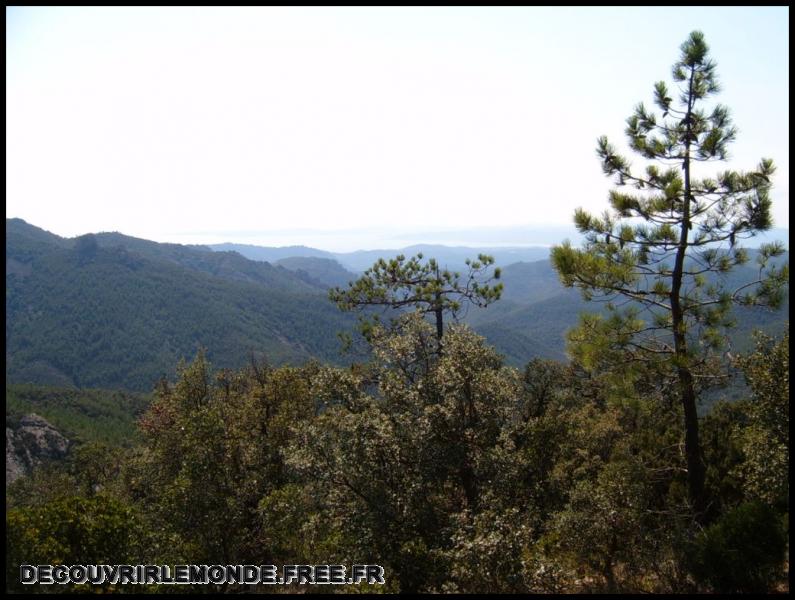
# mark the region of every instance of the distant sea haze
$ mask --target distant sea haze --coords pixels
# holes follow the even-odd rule
[[[582,236],[573,226],[552,225],[540,226],[491,227],[448,230],[424,230],[412,231],[382,228],[326,231],[303,229],[281,230],[196,232],[167,234],[157,241],[169,241],[177,243],[211,245],[231,243],[270,247],[305,246],[333,253],[345,253],[366,250],[394,250],[421,244],[484,248],[493,247],[524,247],[549,248],[568,239],[576,245],[582,242]],[[776,228],[743,242],[742,246],[751,248],[776,240],[782,241],[789,249],[789,230],[785,228]]]
[[[541,228],[535,227],[484,228],[449,230],[438,229],[430,230],[411,230],[392,228],[376,228],[324,231],[306,229],[190,232],[167,234],[161,241],[195,244],[207,244],[236,243],[270,247],[293,246],[306,246],[332,252],[352,252],[361,250],[398,249],[419,244],[439,244],[449,246],[485,247],[532,246],[548,248],[567,239],[575,240],[581,238],[574,227],[560,226]]]

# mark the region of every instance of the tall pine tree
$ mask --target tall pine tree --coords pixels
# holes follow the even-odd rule
[[[679,94],[671,94],[663,81],[655,83],[654,102],[661,115],[639,103],[627,121],[626,133],[631,149],[646,161],[645,171],[634,170],[605,137],[599,138],[597,152],[606,175],[614,177],[617,188],[609,193],[610,210],[597,218],[578,208],[574,221],[586,241],[580,249],[565,243],[552,249],[552,262],[565,285],[581,288],[586,298],[606,300],[609,318],[585,315],[574,338],[582,341],[577,351],[587,362],[619,357],[627,371],[632,364],[652,365],[671,376],[683,409],[689,497],[698,515],[705,507],[704,487],[705,469],[700,448],[697,408],[698,392],[715,373],[707,367],[719,359],[725,340],[725,328],[732,325],[730,309],[734,303],[778,305],[788,281],[788,266],[777,266],[770,259],[785,252],[781,244],[762,245],[757,255],[758,277],[733,286],[726,274],[749,260],[749,253],[738,246],[740,241],[772,227],[770,191],[774,164],[765,158],[750,172],[726,171],[697,178],[699,164],[727,159],[727,148],[737,135],[725,105],[705,106],[707,100],[719,91],[715,62],[710,58],[703,34],[695,30],[681,46],[681,55],[671,71]]]

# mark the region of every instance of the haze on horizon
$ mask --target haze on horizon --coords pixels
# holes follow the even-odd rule
[[[789,227],[788,67],[788,7],[554,8],[532,7],[391,8],[159,7],[12,7],[6,9],[7,67],[6,214],[67,237],[89,232],[114,231],[161,242],[302,245],[337,251],[427,243],[498,245],[546,244],[536,238],[522,242],[521,231],[573,231],[571,216],[578,205],[601,213],[611,187],[595,155],[596,138],[604,133],[623,150],[625,120],[639,101],[651,104],[654,81],[670,79],[670,68],[690,30],[704,31],[724,89],[714,100],[728,106],[739,131],[726,167],[750,170],[763,157],[772,157],[778,166],[772,194],[775,227]]]

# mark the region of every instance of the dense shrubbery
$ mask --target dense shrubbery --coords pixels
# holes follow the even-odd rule
[[[782,577],[782,568],[787,548],[787,538],[781,518],[771,507],[758,501],[751,501],[734,507],[696,537],[692,554],[692,569],[698,579],[711,586],[715,591],[728,593],[747,592],[767,592],[771,583]]]
[[[151,555],[145,554],[142,545],[148,537],[146,524],[141,521],[134,508],[116,497],[105,495],[98,495],[90,497],[68,496],[52,500],[41,505],[8,511],[6,519],[6,547],[7,553],[6,576],[8,591],[29,592],[33,586],[20,584],[20,564],[40,565],[53,564],[77,565],[120,564],[134,564],[142,562]],[[50,591],[61,592],[90,587],[86,584],[71,586],[57,585],[47,586]],[[112,586],[100,586],[106,591],[113,591]]]
[[[639,373],[634,386],[618,398],[611,378],[576,365],[535,360],[522,372],[506,366],[483,339],[460,325],[448,328],[441,347],[431,325],[409,315],[400,331],[372,336],[373,361],[346,370],[314,363],[299,367],[250,366],[238,372],[212,371],[204,355],[181,367],[175,384],[162,383],[140,425],[142,445],[110,455],[103,448],[86,446],[62,469],[43,470],[12,485],[8,498],[8,579],[13,587],[19,562],[97,562],[302,564],[370,562],[385,566],[386,591],[483,592],[633,591],[656,592],[772,590],[780,581],[784,562],[786,502],[760,496],[755,483],[760,476],[755,440],[780,435],[779,420],[767,418],[777,405],[768,377],[787,378],[788,340],[761,340],[758,351],[743,360],[755,396],[729,409],[720,409],[705,420],[706,457],[711,507],[705,529],[698,524],[687,501],[685,463],[681,452],[680,411],[651,373]],[[65,526],[79,511],[85,530]],[[765,480],[788,477],[780,470],[765,474]],[[732,441],[727,452],[721,436]]]

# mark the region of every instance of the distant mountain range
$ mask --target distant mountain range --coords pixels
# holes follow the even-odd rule
[[[397,249],[358,250],[353,252],[332,252],[306,246],[286,246],[278,247],[232,243],[214,244],[206,246],[217,251],[235,251],[249,259],[274,263],[286,258],[302,257],[307,258],[323,258],[335,260],[346,269],[355,273],[360,273],[368,268],[379,258],[401,254],[408,256],[421,252],[426,256],[433,256],[443,265],[453,269],[463,267],[465,258],[472,258],[480,252],[494,256],[497,266],[505,266],[518,262],[531,262],[548,259],[550,247],[567,239],[576,245],[582,242],[582,237],[573,226],[552,226],[548,228],[515,226],[517,227],[487,227],[470,229],[399,235],[400,239],[431,239],[445,241],[445,245],[427,243],[410,245]],[[746,248],[757,248],[760,244],[780,240],[789,247],[789,230],[785,228],[774,228],[742,242]],[[492,240],[492,244],[479,242],[478,240]],[[472,240],[462,244],[460,240]],[[516,244],[511,247],[505,243]],[[493,240],[499,240],[499,246]]]
[[[269,256],[249,256],[255,259],[278,260],[287,256],[323,256],[331,258],[339,256],[343,265],[345,255],[361,250],[406,248],[418,245],[432,245],[436,247],[495,248],[547,248],[568,240],[574,245],[582,244],[583,237],[573,224],[526,224],[522,225],[434,229],[421,227],[410,230],[397,225],[368,228],[352,228],[333,230],[322,230],[302,228],[273,230],[199,231],[176,234],[195,240],[212,238],[212,242],[193,241],[192,243],[210,243],[222,249],[237,249],[238,245],[262,252],[259,248],[266,247],[268,252],[280,252]],[[789,230],[785,227],[775,227],[743,242],[746,247],[754,248],[763,243],[779,240],[789,246]],[[217,241],[237,240],[233,245],[216,244]],[[248,255],[242,248],[241,253]]]
[[[337,254],[302,246],[275,248],[230,244],[209,247],[162,244],[114,233],[97,233],[67,240],[17,219],[6,219],[6,382],[149,391],[160,375],[172,375],[180,357],[191,358],[202,345],[216,367],[239,367],[252,356],[266,356],[272,363],[301,362],[313,357],[342,365],[351,358],[340,354],[337,332],[354,330],[355,316],[340,312],[327,298],[328,287],[345,285],[379,258],[422,253],[455,270],[479,253],[492,253],[502,268],[503,298],[486,309],[471,309],[463,318],[518,367],[534,357],[565,359],[564,331],[576,324],[580,311],[596,312],[601,305],[584,301],[577,290],[563,288],[549,262],[547,248],[477,248],[422,245],[396,250],[376,250]],[[734,335],[738,347],[748,347],[751,329],[760,328],[776,332],[788,318],[788,303],[780,312],[746,309],[738,312],[740,325]],[[752,279],[754,266],[745,266],[730,275],[739,282]]]
[[[410,256],[421,252],[426,257],[433,257],[449,268],[464,268],[464,259],[476,257],[480,253],[491,254],[502,269],[503,294],[500,301],[484,309],[472,309],[462,318],[500,350],[511,364],[521,365],[534,356],[565,360],[565,331],[577,323],[579,312],[599,312],[603,306],[582,299],[578,290],[564,288],[548,259],[549,249],[544,247],[501,247],[479,248],[422,244],[394,250],[375,250],[344,253],[333,253],[304,246],[276,247],[230,244],[209,246],[214,249],[235,250],[254,260],[273,260],[288,268],[301,269],[317,280],[326,274],[325,283],[343,287],[379,258],[393,257],[399,254]],[[771,311],[761,308],[735,308],[739,324],[733,332],[734,344],[740,349],[750,348],[750,333],[757,328],[771,332],[780,328],[788,317],[788,301],[780,311]],[[765,241],[788,240],[788,229],[774,229],[745,242],[753,255],[753,248]],[[730,286],[733,282],[739,285],[755,278],[755,268],[752,262],[734,270],[728,277]],[[301,258],[278,258],[289,252],[301,252]]]
[[[434,257],[444,268],[459,269],[464,267],[464,261],[468,258],[476,258],[478,253],[490,254],[494,257],[497,265],[506,265],[518,262],[530,262],[546,259],[549,254],[549,248],[540,246],[522,247],[489,247],[477,248],[461,246],[449,246],[429,244],[420,244],[398,249],[365,250],[343,253],[333,253],[304,246],[270,247],[228,243],[211,245],[207,247],[217,251],[235,251],[252,260],[277,262],[289,256],[308,258],[324,258],[337,261],[344,268],[355,273],[361,273],[374,264],[381,257],[393,257],[399,254],[410,256],[421,253],[426,257]]]

